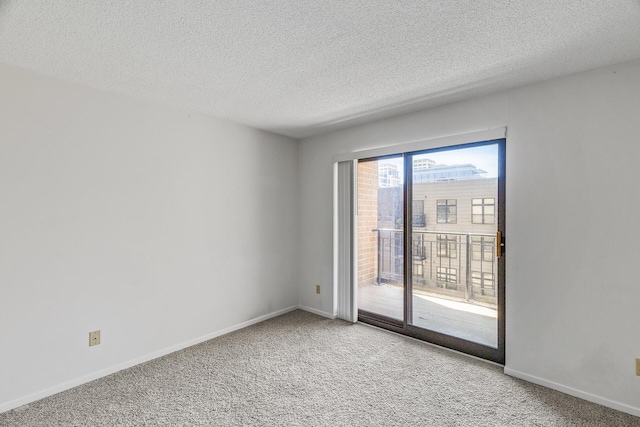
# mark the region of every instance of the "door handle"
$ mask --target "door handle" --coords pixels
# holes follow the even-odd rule
[[[501,231],[497,231],[496,236],[496,256],[497,258],[501,258],[503,253],[502,235]]]

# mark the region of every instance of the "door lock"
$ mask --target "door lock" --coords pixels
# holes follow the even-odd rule
[[[497,231],[496,236],[496,256],[497,258],[501,258],[503,256],[504,244],[502,240],[502,233],[501,231]]]

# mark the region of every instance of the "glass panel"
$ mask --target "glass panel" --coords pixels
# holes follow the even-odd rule
[[[379,160],[358,162],[357,190],[358,218],[358,309],[400,320],[404,319],[404,230],[404,200],[403,185],[404,169],[402,156]],[[413,204],[413,214],[412,223],[416,226],[424,223],[424,212],[420,212],[420,208],[424,208],[424,198]]]
[[[494,256],[495,250],[495,202],[497,198],[498,144],[438,151],[413,156],[413,171],[412,196],[414,200],[424,200],[425,227],[412,230],[412,251],[411,312],[407,321],[412,325],[497,348],[497,261]]]
[[[478,244],[472,244],[471,247],[472,260],[478,261],[482,260],[482,258],[483,254],[481,250],[482,245]]]
[[[412,227],[423,227],[426,225],[425,222],[426,219],[424,213],[424,200],[413,200],[412,209]]]
[[[492,262],[494,261],[495,245],[495,240],[492,238],[485,238],[484,243],[482,249],[483,251],[482,260]]]

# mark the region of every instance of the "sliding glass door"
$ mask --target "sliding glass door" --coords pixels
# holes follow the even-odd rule
[[[404,280],[404,160],[401,155],[379,159],[366,160],[358,162],[357,181],[358,291],[359,310],[383,316],[397,325],[403,324],[405,295]]]
[[[504,359],[504,261],[503,250],[504,210],[504,140],[494,140],[419,152],[400,153],[396,156],[358,161],[358,297],[359,319],[406,334],[502,363]]]

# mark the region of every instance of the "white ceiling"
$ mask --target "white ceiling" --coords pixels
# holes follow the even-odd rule
[[[312,135],[372,119],[407,112],[567,74],[640,57],[640,0],[302,0],[230,0],[226,1],[166,0],[106,1],[0,0],[0,61],[75,82],[193,110],[296,138]]]

